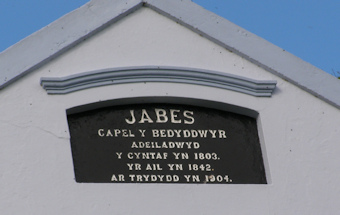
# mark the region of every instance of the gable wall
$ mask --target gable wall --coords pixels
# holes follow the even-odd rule
[[[2,210],[9,214],[14,213],[42,214],[50,212],[70,214],[117,213],[130,214],[163,214],[204,213],[237,212],[241,214],[320,214],[326,211],[333,212],[337,210],[336,200],[340,190],[336,187],[339,170],[338,123],[340,119],[340,111],[302,90],[192,32],[149,9],[143,8],[82,43],[30,74],[4,89],[0,93],[0,112],[4,113],[0,119],[0,183],[3,187],[0,196]],[[269,185],[217,185],[99,184],[80,184],[75,182],[65,109],[94,102],[126,98],[156,96],[194,98],[215,101],[252,109],[259,112],[258,123]],[[115,85],[84,90],[65,95],[48,95],[39,85],[40,77],[61,77],[73,74],[106,68],[141,66],[147,65],[199,68],[229,73],[259,80],[278,80],[277,88],[271,98],[261,98],[226,90],[192,85],[164,83],[146,83]]]

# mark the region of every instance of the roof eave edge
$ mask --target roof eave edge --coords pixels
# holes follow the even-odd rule
[[[143,0],[116,0],[112,1],[92,0],[81,7],[69,13],[45,27],[22,40],[4,51],[0,53],[0,90],[17,80],[28,73],[38,68],[47,62],[73,47],[82,41],[90,37],[94,34],[138,9],[143,6]],[[60,31],[62,31],[65,37],[60,37]]]
[[[138,9],[144,5],[187,27],[197,33],[201,35],[272,73],[294,84],[304,90],[332,105],[340,109],[340,98],[337,94],[340,90],[340,85],[339,80],[319,69],[295,56],[217,15],[188,0],[93,0],[80,8],[68,14],[13,46],[0,54],[0,89],[1,89],[33,70],[104,28],[108,25],[117,21],[123,17]],[[54,31],[59,31],[62,27],[67,38],[60,38],[52,36]],[[75,19],[79,24],[84,23],[81,27],[74,25],[74,21],[66,22],[82,13],[87,14],[81,16],[83,20]],[[32,50],[39,53],[34,55],[27,53]],[[72,29],[73,26],[77,26],[77,29]]]
[[[277,46],[250,32],[209,11],[198,5],[194,4],[189,0],[174,0],[170,1],[158,0],[144,0],[147,6],[190,29],[204,37],[227,49],[291,83],[332,105],[340,110],[340,98],[337,94],[340,90],[340,84],[338,79],[297,57]],[[175,9],[180,6],[181,10]]]

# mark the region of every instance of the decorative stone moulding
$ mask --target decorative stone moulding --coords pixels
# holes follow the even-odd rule
[[[270,97],[275,89],[277,81],[273,80],[260,81],[225,73],[199,69],[186,68],[168,67],[146,66],[148,67],[132,67],[108,69],[86,72],[74,75],[63,77],[45,77],[41,78],[41,84],[48,94],[65,94],[94,87],[97,87],[109,85],[133,83],[150,82],[156,82],[177,83],[199,85],[220,88],[239,92],[260,97]]]

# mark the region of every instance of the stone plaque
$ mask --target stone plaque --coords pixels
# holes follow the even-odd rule
[[[257,128],[256,120],[250,117],[213,109],[194,106],[167,104],[140,104],[136,105],[115,106],[74,114],[68,115],[68,120],[71,137],[71,144],[76,182],[119,183],[178,183],[263,184],[267,183]]]

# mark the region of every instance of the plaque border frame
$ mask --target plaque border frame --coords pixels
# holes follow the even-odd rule
[[[103,101],[99,101],[76,106],[66,109],[66,114],[68,115],[102,108],[112,106],[126,105],[133,104],[156,103],[164,103],[173,104],[198,106],[207,108],[218,109],[218,110],[230,112],[255,118],[257,124],[258,134],[261,149],[262,153],[262,156],[267,182],[266,186],[272,184],[271,172],[269,162],[269,160],[264,137],[264,132],[261,125],[261,117],[258,111],[249,108],[223,102],[214,100],[202,99],[189,97],[175,96],[141,96],[137,97],[133,97],[117,98]]]

